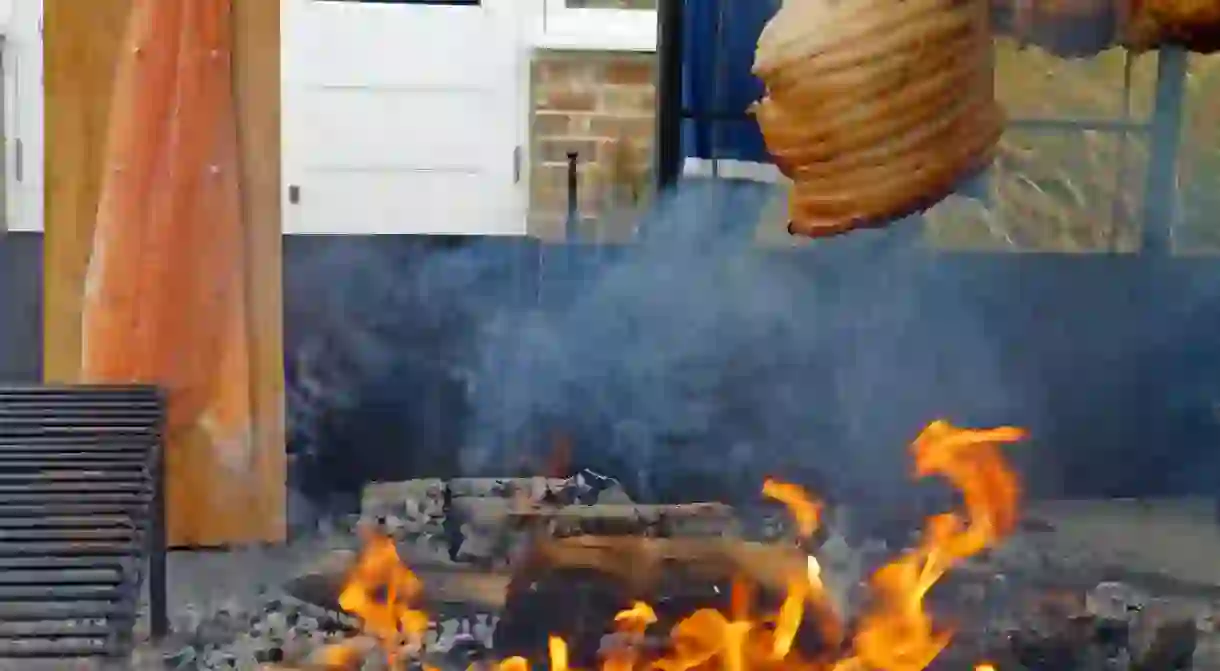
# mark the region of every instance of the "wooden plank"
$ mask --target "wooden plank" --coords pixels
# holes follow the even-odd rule
[[[44,0],[45,190],[43,349],[43,377],[49,382],[77,382],[80,370],[82,287],[92,244],[93,229],[100,188],[115,59],[123,38],[131,0]]]
[[[46,377],[51,382],[149,380],[171,389],[167,490],[170,545],[201,546],[284,540],[285,473],[279,235],[278,3],[220,0],[185,3],[49,0],[47,8],[47,106]],[[142,9],[126,35],[131,9]],[[96,254],[95,241],[104,243],[105,254]]]
[[[286,540],[286,445],[284,410],[282,243],[280,73],[281,67],[280,3],[272,0],[234,0],[235,41],[234,45],[235,87],[243,188],[243,216],[247,232],[247,302],[251,357],[252,439],[257,457],[255,466],[261,483],[256,516],[261,521],[256,536],[265,542]]]

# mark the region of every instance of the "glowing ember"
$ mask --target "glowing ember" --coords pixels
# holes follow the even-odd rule
[[[930,517],[918,546],[879,569],[870,580],[872,597],[847,646],[840,645],[844,639],[838,615],[828,608],[817,559],[810,557],[804,571],[786,577],[787,593],[776,613],[759,615],[748,612],[752,587],[743,580],[735,582],[728,614],[711,608],[697,610],[678,622],[669,633],[669,650],[659,659],[645,659],[637,644],[658,618],[650,605],[638,601],[613,619],[619,639],[627,643],[602,652],[601,671],[688,671],[716,666],[725,671],[922,671],[947,647],[953,632],[937,628],[923,605],[930,588],[951,568],[1006,536],[1016,527],[1019,484],[998,448],[1024,438],[1023,430],[1007,427],[985,430],[962,429],[939,420],[926,427],[911,445],[916,477],[942,476],[962,493],[965,509]],[[429,621],[426,614],[412,606],[418,599],[422,584],[400,561],[391,539],[370,535],[339,599],[342,609],[362,619],[366,630],[383,644],[392,664],[404,650],[416,650]],[[819,522],[821,504],[797,485],[767,479],[762,494],[786,504],[802,537],[812,536]],[[806,619],[819,628],[827,645],[828,658],[807,659],[795,647],[798,630]],[[553,634],[548,641],[550,671],[570,671],[568,642]],[[529,662],[518,656],[499,661],[497,671],[529,671]],[[328,650],[339,663],[349,652],[339,645]],[[973,671],[999,671],[990,663],[978,663]]]

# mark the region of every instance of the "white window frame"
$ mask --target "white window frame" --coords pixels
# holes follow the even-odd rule
[[[568,8],[566,0],[542,0],[543,6],[534,42],[536,48],[559,50],[619,51],[655,52],[657,47],[657,14],[655,10],[590,8]]]

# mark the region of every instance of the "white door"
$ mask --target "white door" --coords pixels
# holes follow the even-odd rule
[[[483,0],[478,4],[452,0],[429,3],[418,0],[281,0],[283,58],[282,101],[285,232],[292,233],[524,235],[525,227],[524,199],[518,188],[522,98],[520,19],[513,0]]]
[[[0,230],[25,231],[43,231],[44,184],[43,165],[43,99],[42,0],[0,0],[0,19],[2,23],[3,37],[0,68],[3,72],[3,132],[5,155],[3,161],[4,185],[3,204],[5,222],[0,224]]]

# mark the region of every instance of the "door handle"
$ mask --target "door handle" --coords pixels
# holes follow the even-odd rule
[[[295,205],[300,203],[300,186],[293,184],[288,186],[288,197],[289,203]]]

